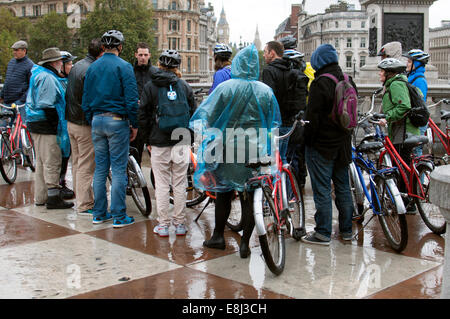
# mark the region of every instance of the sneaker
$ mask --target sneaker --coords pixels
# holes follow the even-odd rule
[[[353,239],[353,235],[352,233],[348,233],[342,234],[341,232],[341,236],[342,240],[346,241],[350,241]]]
[[[93,216],[93,214],[92,209],[88,209],[88,210],[77,212],[78,215],[87,216]]]
[[[108,213],[107,213],[103,216],[97,217],[93,217],[93,224],[100,224],[108,221],[112,219],[112,215]]]
[[[74,192],[72,190],[65,186],[63,186],[60,191],[61,195],[63,199],[68,200],[73,199],[75,196]]]
[[[179,224],[176,226],[176,230],[175,232],[177,236],[182,236],[186,235],[187,231],[185,225],[183,224]]]
[[[119,228],[128,226],[134,224],[135,222],[134,218],[129,216],[126,216],[120,219],[114,219],[113,226],[115,228]]]
[[[168,237],[169,235],[169,230],[168,226],[164,226],[158,225],[154,227],[153,232],[161,237]]]
[[[315,232],[310,232],[312,233],[309,233],[305,236],[301,238],[302,241],[306,243],[321,245],[327,246],[330,245],[330,240],[326,241],[319,239],[315,236]]]

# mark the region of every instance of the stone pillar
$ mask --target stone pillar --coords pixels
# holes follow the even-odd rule
[[[450,227],[450,196],[449,198],[450,190],[450,165],[444,165],[436,168],[431,174],[431,179],[429,189],[430,201],[434,204],[438,206],[447,223],[447,227],[445,245],[445,256],[442,287],[441,294],[441,299],[450,299]]]

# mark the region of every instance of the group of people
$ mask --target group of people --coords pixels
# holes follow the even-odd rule
[[[35,204],[60,209],[70,208],[74,204],[65,200],[76,196],[76,209],[79,214],[92,216],[95,225],[113,220],[113,227],[123,227],[134,223],[134,219],[126,214],[127,163],[130,144],[138,149],[137,161],[141,163],[144,144],[151,154],[151,164],[155,179],[155,190],[158,224],[153,231],[161,237],[169,237],[169,228],[173,223],[176,235],[183,236],[187,231],[184,211],[191,140],[172,134],[176,128],[184,128],[202,136],[208,128],[217,128],[223,133],[222,146],[235,145],[237,135],[227,136],[226,129],[233,128],[278,129],[281,136],[291,129],[296,115],[301,111],[308,124],[304,127],[297,127],[291,137],[280,142],[279,148],[282,161],[292,165],[302,192],[309,172],[316,211],[314,217],[316,224],[313,232],[303,234],[302,242],[329,246],[332,232],[332,182],[339,216],[339,233],[342,240],[351,241],[353,208],[347,167],[351,161],[351,132],[342,129],[330,115],[335,101],[335,83],[328,75],[343,81],[344,77],[335,48],[329,44],[320,45],[312,54],[310,62],[306,63],[303,54],[296,50],[297,42],[292,36],[269,42],[264,47],[265,68],[260,72],[258,51],[253,44],[239,51],[232,60],[232,49],[227,44],[217,44],[214,50],[215,72],[208,98],[197,108],[193,91],[180,72],[181,56],[176,50],[164,50],[158,60],[158,67],[151,66],[149,46],[144,43],[138,44],[135,52],[136,62],[134,66],[120,58],[124,43],[123,33],[111,29],[100,38],[92,40],[86,57],[72,66],[74,56],[57,48],[43,50],[42,60],[36,65],[26,57],[27,44],[22,40],[13,45],[14,57],[9,64],[5,85],[1,97],[4,103],[26,104],[26,124],[32,135],[36,151]],[[380,51],[380,80],[385,88],[382,110],[387,116],[380,124],[389,124],[389,136],[405,160],[409,161],[410,153],[401,147],[407,134],[419,135],[425,129],[414,127],[406,116],[411,107],[405,80],[418,87],[426,101],[427,87],[424,71],[429,55],[418,49],[409,51],[405,63],[400,42],[385,44]],[[225,249],[224,231],[235,192],[239,194],[242,212],[243,232],[240,245],[240,257],[247,258],[250,253],[249,242],[254,226],[252,192],[245,189],[245,183],[252,175],[252,169],[237,161],[207,163],[200,160],[194,176],[195,187],[216,193],[215,226],[211,238],[202,243],[208,248]],[[272,154],[270,139],[257,139],[260,156]],[[73,192],[65,185],[68,157],[72,157]],[[200,145],[199,154],[205,151],[217,137],[207,135]],[[106,180],[111,169],[111,200],[109,212],[106,192]],[[172,190],[174,200],[173,215],[169,214],[169,195]],[[350,77],[350,84],[356,89],[356,85]],[[251,156],[244,150],[246,161]]]

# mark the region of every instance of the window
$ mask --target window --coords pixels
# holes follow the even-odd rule
[[[169,21],[169,31],[179,31],[179,20],[175,20],[171,19]]]
[[[153,29],[154,31],[158,31],[159,27],[159,20],[157,19],[153,19]]]
[[[158,7],[158,1],[156,0],[152,0],[152,3],[153,9],[157,9]]]
[[[155,45],[158,49],[159,45],[159,37],[154,37],[155,43]]]
[[[67,1],[66,3],[65,1],[63,4],[63,12],[66,13],[67,13],[68,5]]]
[[[191,20],[187,20],[187,32],[191,32]]]
[[[335,38],[335,46],[334,44],[335,48],[339,48],[339,38]]]
[[[366,22],[365,21],[361,21],[361,28],[365,28]]]
[[[352,47],[352,39],[351,38],[347,38],[347,46],[345,47],[350,48]]]
[[[190,73],[191,73],[191,66],[192,68],[191,61],[191,57],[188,57],[187,62],[187,72]]]
[[[366,57],[365,56],[361,56],[360,59],[360,67],[363,67],[366,63]]]
[[[179,50],[180,44],[180,39],[178,38],[173,38],[169,37],[168,39],[169,45],[169,49],[172,50]]]
[[[352,56],[346,56],[346,67],[348,68],[352,68]]]
[[[24,6],[22,6],[22,16],[26,16],[26,7]]]
[[[169,8],[167,9],[172,10],[177,10],[177,2],[175,1],[171,1],[173,2],[169,3]]]
[[[49,4],[48,7],[48,12],[56,12],[56,4]]]
[[[366,38],[364,37],[361,38],[360,46],[361,48],[365,48],[366,46]]]
[[[335,28],[339,28],[339,22],[337,21],[335,21]]]
[[[187,50],[191,50],[191,38],[187,38]]]
[[[352,26],[352,25],[351,21],[347,21],[347,28],[351,28]]]
[[[191,10],[191,6],[192,8],[191,4],[191,0],[187,0],[187,10]]]
[[[41,5],[33,5],[33,16],[40,16],[41,14]]]

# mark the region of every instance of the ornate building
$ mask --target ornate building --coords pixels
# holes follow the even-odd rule
[[[253,42],[254,43],[257,50],[260,51],[262,50],[262,44],[260,38],[258,27],[257,25],[256,27],[255,38]]]
[[[218,43],[222,43],[229,44],[229,38],[230,34],[229,25],[226,19],[226,15],[223,6],[221,12],[219,21],[217,25],[217,41]]]
[[[429,29],[429,52],[431,56],[430,63],[438,68],[438,78],[446,80],[450,80],[450,20],[446,20],[441,22],[441,27],[433,28]]]
[[[85,14],[89,11],[93,10],[95,6],[95,0],[0,0],[0,7],[7,7],[16,17],[35,17],[44,15],[50,12],[65,13],[75,13],[78,9],[81,14]]]
[[[305,59],[309,61],[314,50],[321,44],[328,43],[335,47],[339,56],[339,64],[344,71],[350,75],[357,74],[361,67],[365,65],[369,54],[368,49],[368,17],[366,11],[356,10],[351,6],[344,2],[339,2],[338,4],[332,5],[322,13],[309,16],[303,10],[299,12],[298,21],[298,49],[305,54]]]
[[[275,34],[274,39],[278,41],[279,40],[284,37],[290,35],[296,38],[297,38],[298,26],[298,16],[301,11],[302,11],[303,5],[301,4],[292,4],[291,7],[291,15],[282,22],[278,27],[275,32]]]

